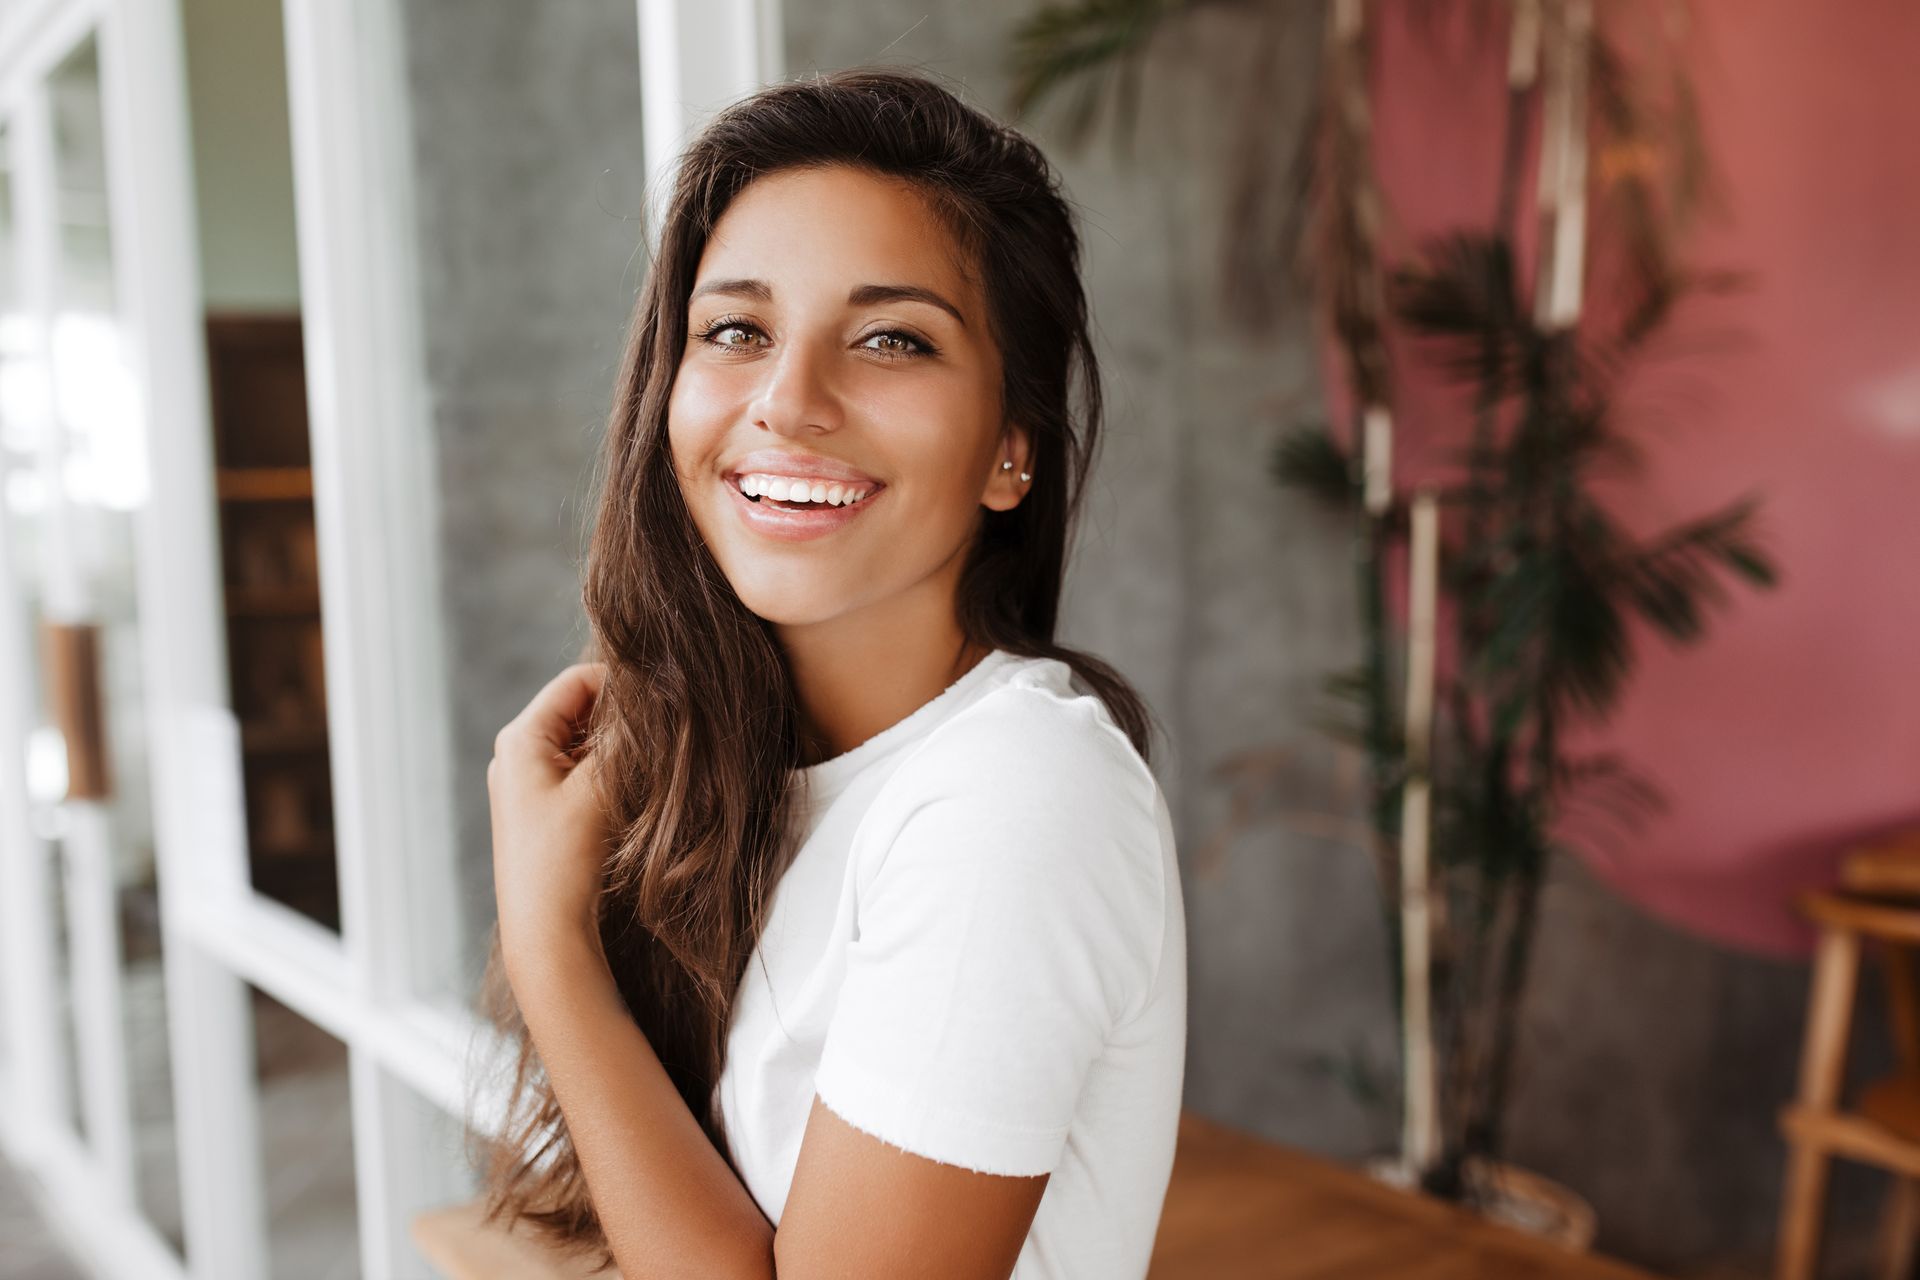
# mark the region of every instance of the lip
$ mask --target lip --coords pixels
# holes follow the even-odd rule
[[[742,475],[753,472],[807,479],[877,487],[884,487],[880,481],[846,464],[832,459],[792,453],[779,450],[763,449],[748,454],[734,462],[725,474],[728,480],[736,480]]]
[[[737,480],[732,476],[725,476],[719,481],[731,497],[729,501],[740,512],[743,523],[755,533],[774,540],[796,542],[809,540],[832,534],[856,520],[886,492],[886,486],[876,484],[874,490],[855,505],[844,507],[823,507],[817,510],[785,510],[752,501],[741,492]]]

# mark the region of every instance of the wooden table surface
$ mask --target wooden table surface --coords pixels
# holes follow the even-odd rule
[[[1382,1184],[1360,1171],[1233,1130],[1188,1111],[1182,1113],[1175,1163],[1153,1254],[1149,1280],[1641,1280],[1650,1280],[1650,1273],[1589,1254],[1578,1254],[1482,1219],[1466,1209]]]
[[[1651,1280],[1650,1274],[1607,1259],[1572,1252],[1483,1220],[1466,1209],[1383,1185],[1359,1171],[1219,1125],[1189,1111],[1182,1113],[1175,1163],[1152,1258],[1148,1280]],[[518,1235],[481,1225],[476,1205],[456,1205],[419,1216],[413,1224],[414,1237],[428,1258],[452,1280],[586,1280],[587,1266],[562,1260]],[[618,1280],[618,1269],[609,1269],[596,1280]]]

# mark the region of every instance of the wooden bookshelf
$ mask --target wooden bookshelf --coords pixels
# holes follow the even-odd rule
[[[311,468],[303,466],[252,466],[248,467],[221,467],[216,472],[217,496],[224,502],[311,501],[313,494]]]
[[[207,329],[230,680],[241,736],[251,875],[256,889],[330,927],[339,926],[338,881],[334,844],[317,549],[301,328],[298,314],[221,314],[208,316]]]
[[[228,616],[264,617],[319,618],[320,606],[317,585],[298,584],[264,586],[229,586],[226,595]]]

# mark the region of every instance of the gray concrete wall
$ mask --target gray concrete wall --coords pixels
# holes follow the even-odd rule
[[[638,227],[643,185],[636,7],[631,0],[577,0],[541,8],[454,0],[406,0],[402,7],[410,85],[426,353],[441,484],[443,590],[450,654],[453,755],[470,975],[477,980],[493,915],[486,771],[494,735],[557,670],[576,659],[586,636],[577,567],[591,465],[608,410],[625,326],[646,265]]]
[[[1132,160],[1102,141],[1080,156],[1064,148],[1053,111],[1023,126],[1053,155],[1079,208],[1111,417],[1067,598],[1065,639],[1110,658],[1136,682],[1172,735],[1155,765],[1176,812],[1187,870],[1192,988],[1187,1105],[1212,1117],[1334,1156],[1357,1157],[1394,1141],[1393,1115],[1365,1104],[1325,1059],[1357,1055],[1393,1081],[1395,1045],[1374,876],[1361,857],[1299,816],[1343,809],[1332,754],[1310,726],[1322,674],[1352,661],[1357,637],[1345,530],[1273,488],[1264,459],[1280,429],[1315,403],[1307,317],[1296,309],[1270,335],[1249,334],[1218,306],[1218,255],[1236,122],[1254,112],[1282,148],[1297,132],[1317,37],[1311,12],[1283,5],[1292,15],[1270,30],[1244,11],[1206,12],[1170,33],[1152,54]],[[457,745],[475,921],[487,918],[484,765],[492,733],[578,644],[574,511],[610,387],[620,327],[637,281],[639,139],[631,0],[547,6],[538,27],[459,0],[409,0],[431,365],[442,459]],[[1548,887],[1513,1120],[1512,1155],[1593,1199],[1608,1250],[1691,1275],[1717,1257],[1765,1270],[1782,1173],[1772,1114],[1790,1092],[1806,987],[1805,965],[1736,956],[1645,919],[1571,864]],[[907,64],[958,83],[974,104],[1006,116],[1005,52],[1013,25],[1036,6],[1007,0],[928,8],[883,0],[793,0],[785,6],[789,74],[874,62]],[[1280,760],[1247,827],[1228,834],[1230,760]],[[1835,1199],[1848,1202],[1835,1251],[1857,1254],[1876,1182],[1842,1169]],[[1280,42],[1280,74],[1245,101],[1222,93],[1264,40]],[[1860,1062],[1885,1061],[1884,1041],[1870,1040]]]

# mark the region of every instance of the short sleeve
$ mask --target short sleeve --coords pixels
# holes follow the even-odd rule
[[[940,730],[890,779],[871,816],[879,821],[857,891],[857,927],[815,1080],[822,1101],[849,1123],[908,1151],[984,1172],[1033,1176],[1055,1169],[1084,1083],[1114,1027],[1145,1000],[1160,960],[1165,886],[1154,780],[1123,734],[1088,710],[1094,702],[1016,687],[999,691]]]

